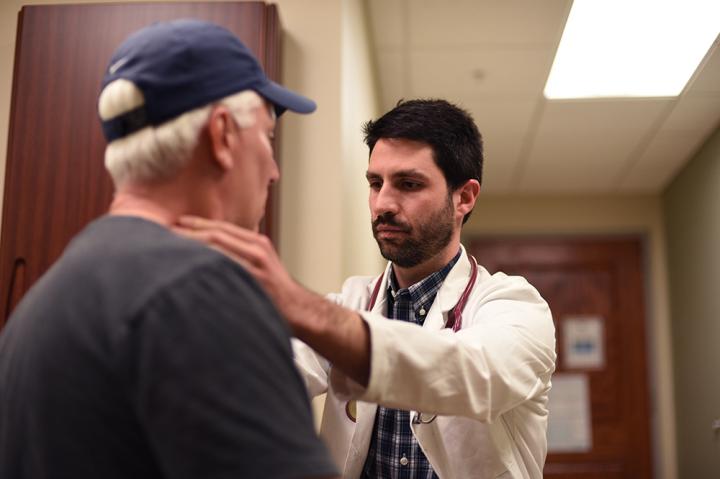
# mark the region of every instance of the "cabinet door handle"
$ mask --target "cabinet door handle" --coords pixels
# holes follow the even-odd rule
[[[13,265],[9,282],[7,297],[5,303],[5,316],[1,322],[5,322],[10,315],[12,311],[19,302],[24,293],[26,266],[26,262],[24,258],[16,258]]]

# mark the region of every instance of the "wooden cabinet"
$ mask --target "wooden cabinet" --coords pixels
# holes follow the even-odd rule
[[[96,103],[104,71],[112,52],[128,34],[155,21],[192,17],[215,22],[234,32],[259,58],[270,78],[278,80],[280,72],[280,25],[276,7],[262,2],[234,2],[230,3],[184,3],[27,6],[19,13],[12,95],[0,256],[0,328],[23,295],[60,255],[71,238],[93,219],[105,213],[112,197],[112,185],[103,165],[104,141],[97,116]],[[272,237],[274,233],[274,195],[270,196],[264,230]]]

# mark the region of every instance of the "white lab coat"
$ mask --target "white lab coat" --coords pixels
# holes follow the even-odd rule
[[[389,320],[385,317],[387,282],[390,264],[386,270],[377,300],[371,312],[364,312],[378,277],[352,277],[346,281],[340,294],[330,296],[337,303],[360,311],[369,326],[371,346],[371,363],[369,383],[365,389],[330,366],[328,362],[298,340],[293,340],[296,362],[312,396],[327,393],[320,433],[346,479],[360,477],[369,447],[378,403],[388,407],[411,410],[411,423],[420,410],[424,421],[438,415],[430,424],[411,424],[412,431],[440,479],[499,478],[541,478],[546,454],[547,402],[551,376],[555,367],[555,332],[549,306],[525,279],[498,273],[491,275],[482,267],[478,267],[476,282],[463,313],[462,329],[456,333],[444,328],[447,312],[454,307],[467,284],[471,270],[470,261],[463,247],[461,256],[441,287],[422,327],[407,322]],[[357,424],[348,417],[346,407],[350,399],[357,400]]]

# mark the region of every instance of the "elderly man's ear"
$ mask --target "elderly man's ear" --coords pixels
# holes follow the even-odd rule
[[[233,153],[237,146],[235,143],[241,140],[237,134],[238,127],[229,109],[222,104],[213,108],[210,114],[208,129],[210,140],[210,147],[214,158],[220,168],[224,170],[229,170],[233,167],[235,160]]]

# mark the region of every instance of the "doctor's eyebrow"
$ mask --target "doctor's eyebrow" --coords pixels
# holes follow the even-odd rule
[[[365,176],[368,181],[381,179],[381,176],[375,173],[373,173],[369,171],[367,171]]]
[[[396,181],[411,180],[421,182],[427,182],[429,178],[426,174],[419,170],[413,169],[409,169],[407,170],[402,170],[394,171],[390,176],[390,181]],[[364,175],[368,182],[375,181],[383,181],[383,177],[379,174],[369,171]]]
[[[427,175],[421,171],[416,169],[408,169],[404,170],[400,170],[392,174],[392,178],[410,178],[423,180],[428,179]]]
[[[426,174],[419,170],[415,169],[406,169],[404,170],[399,170],[392,173],[391,178],[395,180],[397,179],[408,178],[423,180],[427,180],[429,178]],[[380,174],[370,171],[366,171],[366,178],[368,181],[372,179],[382,179],[382,176]]]

